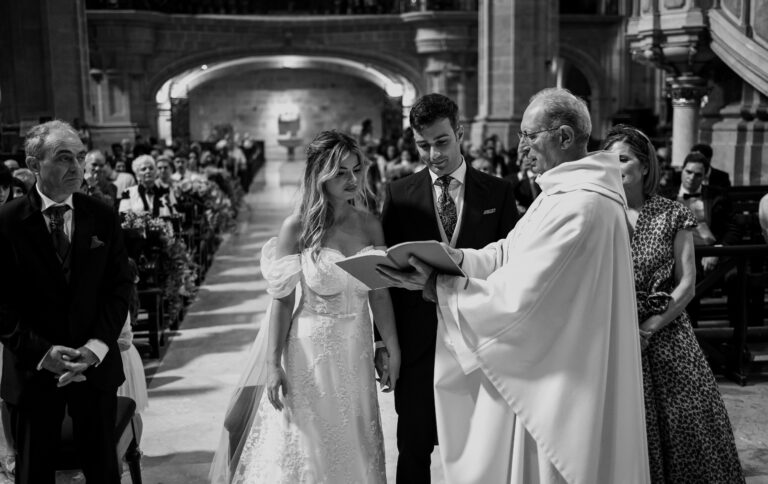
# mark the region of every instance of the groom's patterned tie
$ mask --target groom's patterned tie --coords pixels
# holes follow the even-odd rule
[[[448,240],[450,244],[457,222],[457,211],[455,203],[449,193],[449,189],[452,179],[451,175],[445,175],[438,178],[436,183],[441,187],[441,193],[438,199],[438,211],[440,219]]]
[[[71,246],[71,244],[64,231],[64,215],[70,208],[69,206],[64,205],[60,206],[52,206],[46,209],[46,214],[49,218],[49,226],[53,244],[59,258],[62,263],[66,260]]]

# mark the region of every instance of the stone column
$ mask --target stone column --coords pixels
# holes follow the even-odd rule
[[[2,47],[3,64],[0,70],[0,84],[3,88],[3,98],[0,112],[4,125],[18,125],[23,130],[46,119],[59,118],[70,122],[77,118],[82,122],[89,122],[89,105],[88,79],[89,57],[88,34],[85,16],[85,1],[79,0],[62,2],[53,0],[19,1],[0,2],[0,43]]]
[[[474,123],[471,137],[473,145],[479,146],[482,140],[493,134],[497,134],[507,147],[517,145],[517,133],[523,113],[531,96],[544,87],[555,87],[555,73],[550,68],[558,54],[559,16],[557,2],[552,0],[480,0],[479,6],[478,49],[478,113]]]
[[[684,160],[690,149],[698,140],[699,111],[702,98],[707,92],[707,81],[699,76],[687,75],[683,75],[668,79],[672,101],[673,114],[672,139],[672,165],[678,167],[682,166]]]
[[[427,91],[440,93],[452,98],[458,105],[462,123],[467,133],[476,113],[477,85],[476,73],[477,57],[477,13],[473,11],[422,11],[402,15],[404,20],[416,26],[415,42],[418,53],[424,57],[424,69]]]

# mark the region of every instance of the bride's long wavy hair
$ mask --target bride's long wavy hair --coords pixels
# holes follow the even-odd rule
[[[367,198],[369,194],[367,179],[368,162],[355,140],[349,136],[334,130],[319,133],[306,150],[307,162],[302,184],[302,198],[299,210],[301,225],[301,231],[298,242],[300,250],[310,249],[313,259],[319,253],[326,236],[334,221],[334,211],[326,190],[325,183],[335,177],[339,172],[341,161],[351,154],[357,157],[362,167],[355,196],[351,203],[355,206],[367,206]]]

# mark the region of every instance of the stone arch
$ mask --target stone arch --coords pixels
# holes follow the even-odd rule
[[[187,55],[163,64],[158,70],[150,75],[147,84],[146,101],[153,102],[156,94],[168,80],[204,65],[214,65],[218,63],[234,62],[240,59],[252,59],[257,63],[262,58],[266,64],[273,63],[275,58],[280,57],[291,58],[316,59],[315,66],[337,64],[348,64],[347,73],[360,77],[378,84],[371,76],[377,76],[370,71],[377,71],[387,77],[398,78],[412,90],[414,98],[422,94],[425,88],[422,75],[417,68],[400,59],[381,54],[363,55],[359,52],[336,49],[292,49],[288,50],[236,49],[221,50],[217,49]]]
[[[170,62],[166,61],[160,65],[158,70],[148,76],[144,93],[146,106],[154,106],[155,114],[149,117],[161,138],[171,139],[171,88],[174,82],[188,80],[200,84],[216,78],[217,71],[226,71],[236,72],[237,66],[262,66],[266,69],[295,68],[312,68],[335,72],[363,79],[379,87],[390,96],[401,99],[404,118],[413,102],[424,90],[423,79],[414,67],[398,59],[379,54],[361,56],[359,52],[351,52],[340,50],[318,49],[270,50],[242,49],[238,48],[224,51],[219,49],[186,55]],[[161,91],[168,89],[166,95]],[[220,76],[226,72],[218,72]]]
[[[560,56],[566,61],[572,64],[583,74],[590,86],[592,94],[591,99],[592,132],[600,134],[596,138],[600,138],[609,120],[606,111],[609,105],[607,97],[609,95],[609,91],[606,86],[602,67],[599,62],[586,52],[571,45],[560,44]]]

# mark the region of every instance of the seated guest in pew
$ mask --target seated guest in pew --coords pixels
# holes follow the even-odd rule
[[[107,172],[105,171],[106,159],[103,153],[98,150],[92,150],[87,153],[85,159],[84,188],[83,192],[88,195],[93,197],[111,207],[117,209],[118,202],[117,193],[117,187],[107,179]]]
[[[129,188],[124,194],[119,206],[119,212],[149,213],[154,217],[168,216],[175,212],[174,208],[176,201],[172,191],[160,186],[156,183],[157,173],[155,161],[150,155],[141,155],[132,161],[132,169],[138,180],[138,185]]]
[[[175,170],[171,177],[174,182],[178,182],[184,180],[190,180],[192,173],[187,170],[187,159],[181,156],[176,156],[173,160],[173,166]]]
[[[126,171],[126,162],[122,160],[107,160],[107,163],[103,169],[105,171],[107,180],[116,186],[118,194],[123,194],[129,187],[137,185],[134,175]]]
[[[700,483],[742,483],[744,479],[730,422],[714,377],[696,340],[685,309],[686,305],[694,296],[696,273],[694,258],[693,235],[697,222],[691,211],[682,204],[657,195],[660,170],[652,143],[642,132],[630,126],[618,125],[609,130],[604,149],[619,155],[632,235],[631,243],[641,340],[644,396],[651,479],[653,483],[695,482]]]
[[[175,170],[174,166],[170,157],[162,155],[157,160],[156,164],[157,174],[156,185],[162,189],[170,190],[175,182],[173,178]]]
[[[683,163],[680,186],[676,187],[672,199],[676,200],[688,208],[693,214],[698,224],[692,233],[695,246],[728,245],[738,244],[741,240],[741,230],[734,220],[731,204],[726,191],[721,188],[712,185],[704,186],[703,181],[709,169],[709,163],[705,156],[697,152],[686,156]],[[706,257],[701,260],[704,273],[713,270],[719,260],[715,257]]]
[[[690,148],[690,153],[700,153],[707,159],[707,163],[709,167],[702,182],[703,186],[711,186],[726,189],[731,188],[731,181],[728,173],[713,167],[711,164],[713,156],[713,151],[710,145],[704,144],[696,144]]]

